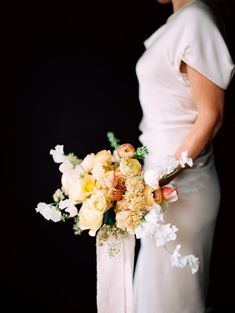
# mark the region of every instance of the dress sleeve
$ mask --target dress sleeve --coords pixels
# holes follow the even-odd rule
[[[195,11],[191,18],[185,21],[186,27],[185,26],[184,39],[181,41],[182,47],[180,59],[202,74],[221,88],[226,89],[228,86],[234,74],[234,64],[229,52],[228,48],[212,16],[208,13]]]

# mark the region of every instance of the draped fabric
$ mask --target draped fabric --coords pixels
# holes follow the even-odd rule
[[[98,313],[132,313],[132,303],[133,299],[132,292],[133,288],[132,284],[133,278],[134,256],[135,246],[135,239],[134,235],[129,235],[121,240],[120,251],[113,257],[108,256],[108,249],[111,242],[112,238],[108,239],[103,246],[97,246],[97,305]]]

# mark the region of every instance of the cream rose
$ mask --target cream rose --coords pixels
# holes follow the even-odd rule
[[[83,230],[89,229],[89,235],[94,236],[99,228],[102,226],[103,220],[103,213],[93,208],[90,204],[89,200],[85,201],[84,200],[83,204],[80,209],[79,214],[79,227]]]
[[[123,230],[126,230],[128,226],[129,210],[127,211],[121,211],[117,213],[116,212],[116,217],[117,227]]]
[[[89,203],[91,207],[98,211],[103,213],[109,209],[111,204],[110,201],[108,201],[106,192],[102,190],[99,190],[97,191],[91,195],[90,200],[89,198]]]

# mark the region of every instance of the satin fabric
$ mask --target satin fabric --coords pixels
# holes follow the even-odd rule
[[[200,261],[199,271],[193,275],[188,267],[184,268],[173,268],[170,264],[169,256],[163,248],[157,248],[155,242],[154,238],[145,238],[141,239],[141,246],[137,262],[134,279],[134,288],[133,313],[203,313],[205,310],[205,301],[207,292],[209,277],[209,266],[214,233],[220,200],[220,189],[217,175],[214,164],[212,148],[210,146],[195,162],[194,167],[186,170],[171,182],[177,187],[179,195],[179,201],[170,204],[166,212],[164,213],[165,221],[175,224],[179,230],[177,233],[177,239],[168,244],[168,248],[173,252],[176,244],[181,244],[182,248],[182,254],[193,254],[199,257]]]

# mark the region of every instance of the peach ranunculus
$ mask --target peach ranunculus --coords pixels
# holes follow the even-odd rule
[[[107,194],[105,190],[98,190],[92,194],[89,200],[89,203],[91,207],[98,211],[102,213],[106,212],[110,207],[111,205],[111,201],[109,201]]]
[[[121,145],[115,150],[119,158],[133,158],[135,154],[135,149],[131,144],[127,143]]]
[[[112,188],[116,186],[118,182],[118,178],[113,170],[105,172],[103,167],[101,164],[102,170],[103,168],[103,173],[99,173],[103,175],[98,176],[99,172],[98,174],[97,171],[92,171],[93,176],[98,177],[97,185],[99,189],[107,189]]]
[[[141,169],[142,167],[140,163],[137,159],[127,158],[122,158],[120,164],[120,170],[123,175],[128,176],[134,176],[140,174]]]
[[[79,214],[79,227],[83,230],[89,229],[90,230],[89,233],[90,236],[95,236],[95,235],[98,230],[102,225],[103,221],[103,213],[95,209],[90,205],[90,201],[89,200],[85,200],[87,201],[84,201],[81,207],[78,216]]]
[[[154,198],[153,191],[151,187],[147,185],[145,185],[143,192],[146,205],[149,207],[152,207],[156,202]]]
[[[163,196],[162,189],[163,188],[159,187],[158,188],[154,190],[154,198],[156,203],[160,205],[163,201]]]
[[[103,175],[103,176],[101,180],[101,185],[105,185],[103,186],[106,187],[111,188],[116,186],[118,182],[118,177],[116,176],[114,171],[112,170],[108,171]]]
[[[92,175],[87,174],[83,177],[78,174],[77,174],[75,170],[70,170],[72,171],[65,172],[62,176],[62,189],[69,199],[76,201],[78,203],[80,203],[86,199],[94,191],[95,187],[96,180],[94,179]]]

